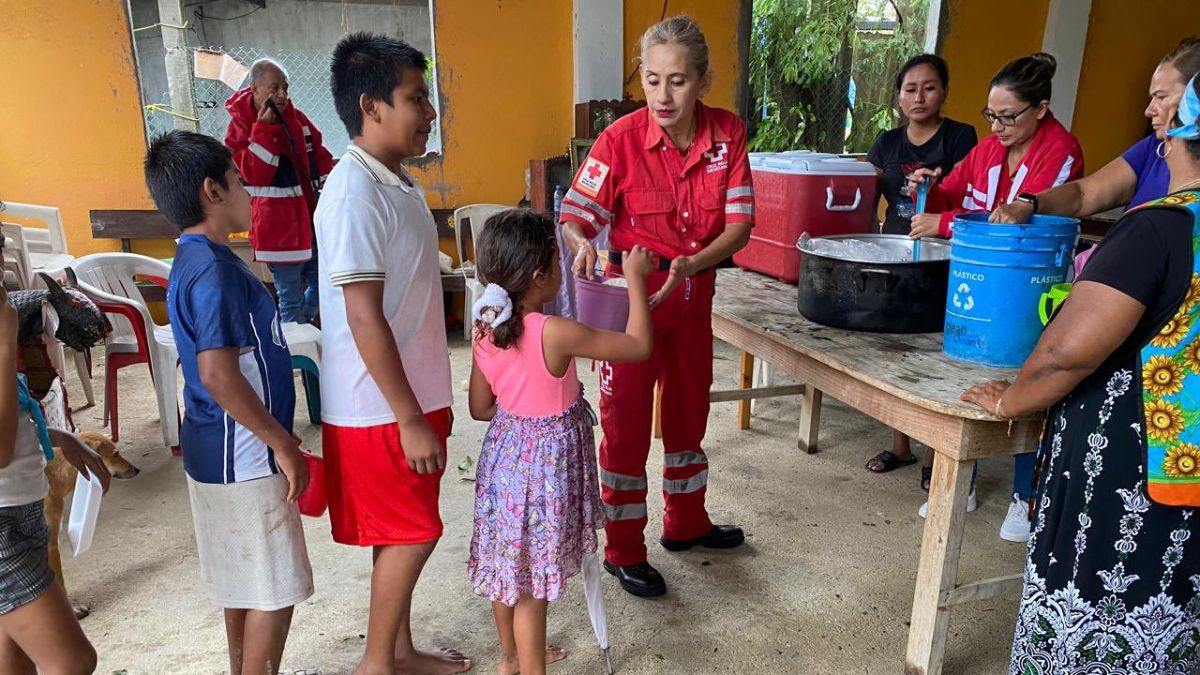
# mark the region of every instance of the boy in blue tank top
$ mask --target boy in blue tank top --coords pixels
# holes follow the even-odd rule
[[[169,279],[167,306],[185,382],[185,414],[180,437],[197,542],[201,576],[224,611],[231,671],[249,673],[278,672],[295,605],[311,596],[314,586],[296,499],[308,483],[308,472],[292,427],[295,398],[291,361],[271,294],[228,245],[229,235],[246,230],[251,220],[250,197],[243,186],[228,149],[214,138],[175,130],[153,140],[145,160],[145,178],[156,205],[182,232]]]

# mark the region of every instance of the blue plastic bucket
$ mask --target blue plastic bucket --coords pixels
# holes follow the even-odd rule
[[[943,349],[946,354],[955,359],[997,367],[1015,368],[1021,366],[1032,351],[1043,329],[1038,310],[1043,295],[1055,285],[1066,282],[1079,232],[1079,221],[1071,218],[1035,215],[1030,223],[1021,225],[987,223],[987,214],[966,214],[955,218],[951,249],[951,261]]]

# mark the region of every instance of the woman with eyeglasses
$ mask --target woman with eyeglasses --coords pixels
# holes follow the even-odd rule
[[[987,104],[981,114],[991,124],[992,134],[984,139],[940,182],[929,189],[926,212],[913,217],[910,237],[951,236],[954,216],[969,212],[988,212],[1030,194],[1040,192],[1083,176],[1083,154],[1077,139],[1058,122],[1050,111],[1051,82],[1056,69],[1056,60],[1050,54],[1038,53],[1011,61],[998,71],[991,81]],[[1011,503],[998,535],[1004,540],[1021,543],[1028,541],[1030,526],[1027,507],[1033,496],[1034,452],[1015,455]],[[915,195],[919,183],[941,176],[941,168],[915,170],[910,178],[910,191]]]
[[[994,133],[984,139],[937,185],[929,189],[926,213],[914,216],[910,236],[914,239],[931,236],[951,237],[954,216],[968,212],[990,212],[1001,206],[1077,179],[1083,175],[1083,154],[1077,139],[1059,123],[1049,109],[1056,60],[1050,54],[1038,53],[1009,62],[992,77],[986,106],[981,112]],[[910,177],[910,190],[914,195],[918,184],[931,177],[941,177],[941,168],[915,170]]]
[[[1024,223],[1035,213],[1080,217],[1088,216],[1120,206],[1132,207],[1166,195],[1169,175],[1165,160],[1165,133],[1184,93],[1187,82],[1200,71],[1200,37],[1192,36],[1183,40],[1160,61],[1151,78],[1149,92],[1150,100],[1143,114],[1150,120],[1153,133],[1140,140],[1118,157],[1087,177],[1038,193],[1031,199],[1021,199],[999,207],[991,214],[990,221],[1001,223]]]

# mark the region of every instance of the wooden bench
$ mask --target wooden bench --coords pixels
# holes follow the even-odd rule
[[[133,240],[158,239],[177,239],[180,233],[160,211],[152,209],[136,210],[90,210],[90,220],[94,239],[120,239],[122,252],[132,252]],[[247,240],[233,240],[230,247],[251,266],[265,283],[271,283],[271,277],[265,264],[255,263]],[[439,237],[454,237],[452,225],[453,209],[434,209],[433,214],[438,227]],[[460,293],[465,291],[465,281],[460,274],[442,274],[443,293]],[[165,292],[158,286],[149,285],[142,290],[147,302],[165,301]],[[469,238],[469,233],[463,235]]]

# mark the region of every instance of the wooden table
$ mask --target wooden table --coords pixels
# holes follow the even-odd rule
[[[961,393],[973,384],[1015,376],[1014,371],[976,366],[948,359],[941,351],[941,334],[889,335],[839,330],[818,325],[802,317],[796,309],[796,287],[743,270],[719,270],[713,316],[714,335],[806,384],[800,420],[800,448],[816,452],[822,395],[829,395],[928,446],[937,452],[918,567],[904,673],[924,675],[941,674],[951,606],[1020,591],[1021,574],[959,584],[957,574],[973,460],[1034,450],[1041,427],[1041,420],[1029,419],[1009,425],[958,399]],[[750,358],[743,358],[742,387],[750,387],[745,371]]]

